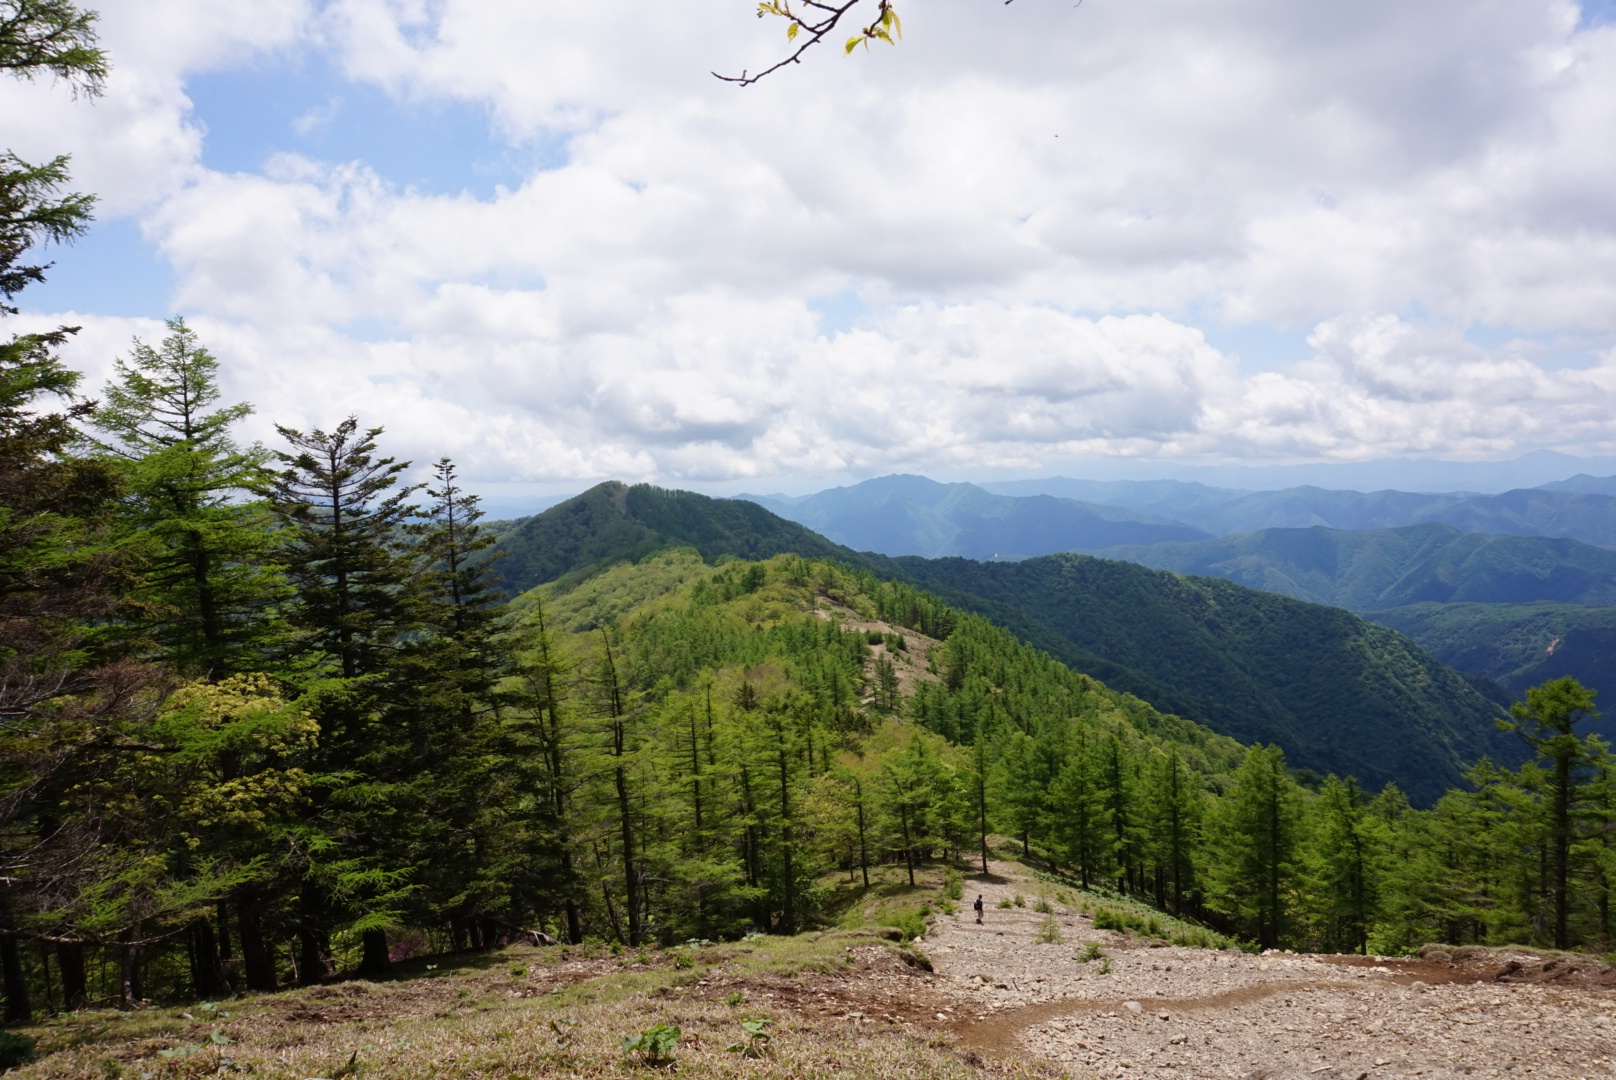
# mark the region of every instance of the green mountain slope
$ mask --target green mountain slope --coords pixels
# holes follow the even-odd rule
[[[709,561],[723,555],[757,560],[788,552],[810,557],[831,557],[858,564],[865,562],[859,555],[751,502],[710,498],[696,493],[614,482],[604,483],[501,532],[493,549],[503,584],[513,595],[606,560],[636,558],[667,546],[689,545]]]
[[[1404,633],[1441,661],[1457,669],[1490,678],[1517,694],[1543,681],[1569,675],[1600,692],[1605,715],[1590,728],[1616,741],[1616,606],[1599,607],[1545,602],[1526,604],[1418,604],[1385,611],[1366,613],[1366,617]]]
[[[1436,798],[1473,760],[1484,755],[1514,761],[1520,750],[1492,724],[1504,707],[1499,688],[1467,678],[1438,662],[1402,635],[1346,612],[1244,588],[1223,580],[1183,577],[1125,563],[1075,555],[1058,555],[1012,563],[977,564],[964,560],[898,560],[912,579],[965,608],[992,601],[992,616],[1052,654],[1116,687],[1240,740],[1279,744],[1294,764],[1356,776],[1372,785],[1394,780],[1420,802]]]
[[[757,559],[788,552],[858,567],[885,580],[909,581],[986,617],[1077,669],[1172,713],[1235,738],[1280,744],[1297,767],[1356,775],[1368,785],[1394,780],[1420,802],[1435,798],[1475,758],[1488,753],[1510,758],[1517,751],[1491,724],[1506,695],[1491,684],[1471,685],[1398,634],[1340,611],[1220,582],[1178,577],[1131,564],[1073,556],[1048,556],[1017,563],[983,563],[960,559],[889,558],[852,552],[753,503],[608,483],[526,521],[499,541],[505,579],[530,586],[604,563],[638,559],[666,547],[691,546],[710,562],[725,554]]]
[[[1616,604],[1616,552],[1567,539],[1463,533],[1451,526],[1433,523],[1386,530],[1274,529],[1195,542],[1111,548],[1097,554],[1181,573],[1220,577],[1251,587],[1361,612],[1428,602],[1516,603],[1550,601],[1589,604]]]

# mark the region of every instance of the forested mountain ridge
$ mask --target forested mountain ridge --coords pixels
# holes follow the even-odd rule
[[[928,848],[975,858],[985,828],[1007,832],[1089,885],[1102,883],[1265,944],[1308,942],[1313,947],[1385,949],[1440,933],[1477,936],[1521,933],[1558,894],[1567,898],[1567,935],[1594,933],[1609,885],[1584,854],[1563,893],[1543,878],[1532,847],[1515,847],[1516,831],[1549,810],[1531,795],[1543,771],[1529,764],[1517,775],[1485,764],[1467,773],[1476,791],[1447,793],[1430,811],[1412,811],[1393,786],[1370,802],[1350,781],[1316,779],[1317,792],[1296,786],[1278,749],[1249,749],[1073,671],[986,620],[943,605],[923,592],[830,562],[781,557],[709,567],[692,551],[671,551],[535,590],[521,601],[530,633],[542,612],[552,628],[553,655],[576,671],[595,670],[597,688],[620,678],[626,696],[593,699],[634,725],[627,804],[613,793],[610,749],[592,770],[597,794],[578,797],[608,819],[636,805],[634,844],[650,861],[633,871],[654,884],[643,925],[682,935],[687,924],[662,923],[656,906],[708,884],[706,918],[719,918],[728,903],[737,916],[790,928],[812,917],[811,865],[856,870],[872,844],[905,862]],[[1524,731],[1565,704],[1573,716],[1587,701],[1561,687],[1514,713]],[[1590,814],[1603,796],[1591,757],[1579,772]],[[1520,808],[1509,826],[1487,815],[1505,803]],[[766,775],[774,807],[746,793]]]
[[[1434,660],[1402,635],[1347,612],[1245,588],[1220,579],[1188,577],[1089,556],[1061,555],[1010,563],[975,563],[964,560],[898,560],[913,581],[964,607],[984,598],[1022,616],[1005,624],[1022,636],[1110,684],[1245,742],[1273,743],[1284,748],[1292,764],[1352,776],[1376,786],[1393,778],[1418,801],[1428,802],[1454,783],[1471,762],[1485,755],[1511,761],[1521,753],[1492,723],[1508,702],[1499,688],[1466,678]]]
[[[1430,523],[1383,530],[1338,530],[1319,526],[1303,529],[1271,529],[1192,542],[1110,548],[1093,554],[1186,574],[1221,577],[1246,586],[1360,612],[1431,602],[1516,603],[1550,601],[1599,605],[1616,603],[1616,552],[1568,539],[1462,532],[1450,525]]]
[[[1263,741],[1283,746],[1294,766],[1355,776],[1377,786],[1393,778],[1421,804],[1438,797],[1476,757],[1519,752],[1492,725],[1509,700],[1499,687],[1446,670],[1401,636],[1340,611],[1230,585],[1218,591],[1208,582],[1177,578],[1125,562],[1086,560],[1081,575],[1058,569],[1060,555],[1014,564],[987,564],[958,559],[927,560],[854,553],[751,504],[656,489],[604,485],[524,523],[528,537],[549,537],[547,574],[553,578],[610,560],[642,557],[674,535],[710,537],[704,556],[785,550],[859,566],[883,579],[919,583],[959,607],[979,612],[1070,665],[1154,704],[1246,742]],[[643,491],[646,518],[673,522],[654,531],[619,507]],[[1025,565],[1024,571],[988,570],[989,566]]]
[[[610,481],[598,485],[543,512],[511,524],[501,529],[492,553],[499,558],[493,567],[505,588],[514,595],[603,560],[634,558],[670,545],[692,545],[708,560],[727,555],[757,560],[788,551],[807,557],[836,557],[858,564],[860,555],[747,501],[715,499],[697,493]]]
[[[1407,635],[1433,656],[1454,669],[1492,679],[1516,696],[1531,686],[1565,676],[1574,677],[1608,704],[1605,715],[1589,723],[1588,729],[1616,743],[1616,708],[1609,708],[1609,701],[1616,696],[1616,606],[1591,606],[1575,604],[1542,602],[1521,604],[1427,603],[1367,613],[1364,617]]]
[[[1190,543],[1112,549],[1097,554],[1176,572],[1221,577],[1249,587],[1347,608],[1406,635],[1439,661],[1467,674],[1495,681],[1514,694],[1552,678],[1572,675],[1594,690],[1616,689],[1616,640],[1611,613],[1616,602],[1616,553],[1569,539],[1463,533],[1447,525],[1427,524],[1387,530],[1275,529]],[[1616,716],[1596,722],[1594,730],[1616,736]]]
[[[778,515],[800,523],[847,547],[888,555],[957,556],[981,560],[1014,559],[1071,550],[1090,550],[1120,544],[1147,544],[1204,537],[1201,530],[1155,515],[1046,495],[1018,498],[993,494],[976,485],[964,483],[943,484],[920,476],[892,475],[787,501],[752,495],[735,496],[765,506]]]

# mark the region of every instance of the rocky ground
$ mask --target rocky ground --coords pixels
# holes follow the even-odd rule
[[[949,1025],[967,1045],[989,1050],[1014,1050],[1058,1063],[1074,1074],[1336,1080],[1430,1076],[1606,1077],[1616,1074],[1616,972],[1595,962],[1518,952],[1461,950],[1416,960],[1272,954],[1162,947],[1093,926],[1092,920],[1053,900],[1059,890],[1041,886],[1020,866],[1000,862],[991,877],[968,880],[960,914],[940,917],[922,947],[937,970],[929,985],[935,1021]],[[979,891],[988,905],[983,925],[975,924],[969,905]],[[1060,942],[1038,942],[1052,918],[1059,929]],[[1002,909],[996,903],[1018,893],[1028,906]],[[1054,912],[1034,911],[1041,889]],[[1089,942],[1106,955],[1082,960]]]

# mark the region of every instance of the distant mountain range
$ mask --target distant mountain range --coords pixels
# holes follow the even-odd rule
[[[1518,489],[1494,495],[1463,493],[1431,494],[1391,490],[1365,492],[1299,487],[1276,491],[1248,492],[1173,481],[1088,481],[1059,478],[983,485],[1000,494],[1028,497],[1040,494],[1082,499],[1192,526],[1217,536],[1276,528],[1305,528],[1315,526],[1353,530],[1387,529],[1422,523],[1444,523],[1465,532],[1569,538],[1604,547],[1616,547],[1616,491],[1598,492],[1588,489],[1615,482],[1616,478],[1577,477],[1556,487]]]
[[[930,558],[956,556],[984,560],[1016,559],[1064,551],[1202,538],[1210,535],[1203,530],[1148,513],[1046,495],[1015,497],[994,494],[967,483],[943,484],[920,476],[894,475],[787,501],[777,496],[740,495],[735,498],[753,502],[851,548],[893,556],[914,554]]]
[[[1462,532],[1450,525],[1433,523],[1387,529],[1277,528],[1198,541],[1110,548],[1099,554],[1179,573],[1221,577],[1251,587],[1362,612],[1420,603],[1557,601],[1580,604],[1616,604],[1616,552],[1567,539]]]
[[[1492,725],[1508,697],[1500,687],[1447,669],[1401,635],[1346,612],[1214,579],[1187,578],[1125,562],[1059,555],[1009,562],[886,557],[851,550],[746,500],[719,500],[687,492],[612,483],[599,486],[505,531],[496,546],[499,570],[514,590],[573,574],[581,575],[670,546],[692,546],[712,561],[728,555],[757,559],[788,551],[834,559],[884,578],[906,580],[932,590],[951,603],[981,612],[1076,668],[1156,705],[1236,738],[1279,744],[1296,767],[1353,774],[1374,787],[1392,779],[1423,803],[1457,781],[1463,767],[1483,754],[1512,761],[1520,749]]]

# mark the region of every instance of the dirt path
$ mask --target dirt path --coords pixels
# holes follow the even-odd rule
[[[1112,931],[1095,930],[1090,919],[1053,901],[1058,889],[1041,885],[1017,864],[995,863],[993,877],[969,879],[959,915],[939,917],[923,947],[937,969],[932,988],[944,1003],[938,1012],[968,1045],[994,1050],[1016,1050],[1059,1062],[1075,1073],[1114,1077],[1160,1076],[1318,1080],[1448,1076],[1616,1077],[1616,990],[1607,984],[1612,973],[1526,953],[1412,961],[1152,947]],[[1110,961],[1081,962],[1077,955],[1087,942],[1097,942]],[[1051,917],[1060,928],[1060,943],[1038,943],[1038,932]],[[984,925],[976,925],[969,905],[980,892],[987,906]],[[1032,910],[1041,890],[1052,902],[1054,916]],[[1027,907],[1000,909],[997,902],[1020,893]]]

